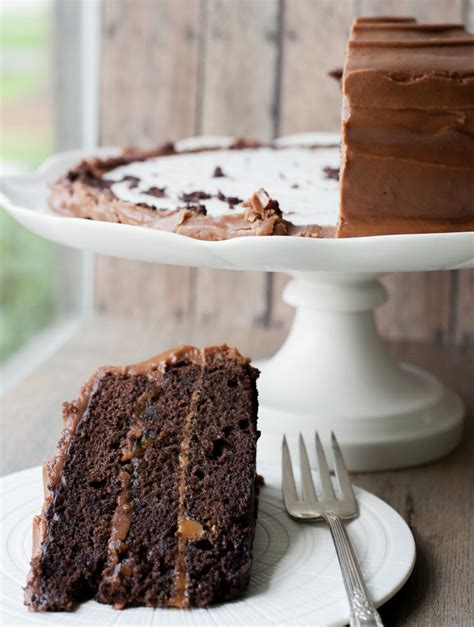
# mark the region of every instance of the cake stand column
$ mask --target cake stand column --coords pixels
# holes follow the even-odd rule
[[[259,455],[264,458],[279,456],[283,432],[295,439],[300,430],[310,442],[316,429],[328,444],[331,430],[335,430],[351,470],[378,470],[409,466],[429,461],[448,453],[460,440],[464,408],[460,398],[429,374],[413,366],[397,363],[387,351],[377,331],[372,309],[386,301],[386,293],[376,274],[293,273],[293,278],[284,291],[284,300],[297,308],[293,326],[284,344],[274,357],[258,365],[262,371],[259,381],[261,442]]]

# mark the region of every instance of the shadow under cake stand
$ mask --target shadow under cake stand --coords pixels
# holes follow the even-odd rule
[[[297,310],[289,335],[281,348],[270,360],[257,364],[262,370],[258,384],[260,405],[259,426],[262,432],[259,448],[260,459],[275,460],[280,458],[281,436],[285,433],[295,440],[299,431],[309,440],[317,429],[327,445],[331,430],[335,431],[351,470],[378,470],[410,466],[433,460],[449,452],[460,441],[464,408],[460,398],[430,374],[409,364],[399,363],[389,355],[376,329],[373,310],[388,298],[378,278],[382,273],[457,269],[474,267],[474,233],[461,233],[378,236],[337,240],[282,237],[246,237],[218,242],[202,241],[171,233],[139,227],[65,217],[52,213],[47,206],[48,184],[84,156],[83,152],[73,151],[54,156],[32,175],[2,179],[0,188],[2,204],[16,220],[35,233],[60,244],[111,256],[165,264],[238,270],[284,272],[292,277],[283,294],[283,299]],[[319,134],[319,140],[331,142],[335,137]],[[113,150],[102,149],[96,152],[109,156]]]

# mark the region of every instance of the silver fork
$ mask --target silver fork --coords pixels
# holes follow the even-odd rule
[[[321,493],[317,494],[313,481],[305,443],[301,433],[299,439],[302,498],[299,498],[295,483],[288,443],[284,435],[282,450],[282,487],[285,506],[290,516],[297,519],[314,520],[324,520],[328,523],[335,546],[342,573],[350,608],[350,627],[383,627],[382,621],[371,601],[356,557],[342,519],[353,519],[358,516],[358,506],[348,472],[334,433],[330,433],[333,453],[335,473],[339,489],[336,496],[332,483],[326,457],[317,432],[315,437],[317,469],[319,474]]]

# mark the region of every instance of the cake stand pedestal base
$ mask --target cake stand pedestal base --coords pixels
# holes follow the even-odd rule
[[[376,274],[307,273],[292,273],[293,279],[285,289],[284,300],[297,308],[293,326],[283,346],[270,360],[256,365],[262,370],[259,382],[261,440],[259,444],[259,456],[263,459],[279,457],[283,432],[295,443],[299,431],[311,442],[317,428],[324,443],[328,444],[331,430],[335,431],[350,469],[354,471],[371,471],[406,467],[431,461],[448,453],[460,441],[464,408],[461,399],[431,375],[413,366],[397,363],[387,351],[376,328],[372,309],[386,301],[386,293]],[[310,446],[311,463],[315,464],[314,447]]]

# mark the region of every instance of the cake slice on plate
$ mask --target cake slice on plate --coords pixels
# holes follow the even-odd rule
[[[35,517],[33,556],[24,601],[32,610],[69,611],[90,598],[121,608],[130,605],[189,607],[232,599],[240,595],[249,581],[256,513],[257,370],[235,350],[224,345],[200,349],[185,345],[134,366],[101,368],[87,381],[77,399],[64,405],[65,426],[56,457],[45,466],[45,502],[40,516]]]

